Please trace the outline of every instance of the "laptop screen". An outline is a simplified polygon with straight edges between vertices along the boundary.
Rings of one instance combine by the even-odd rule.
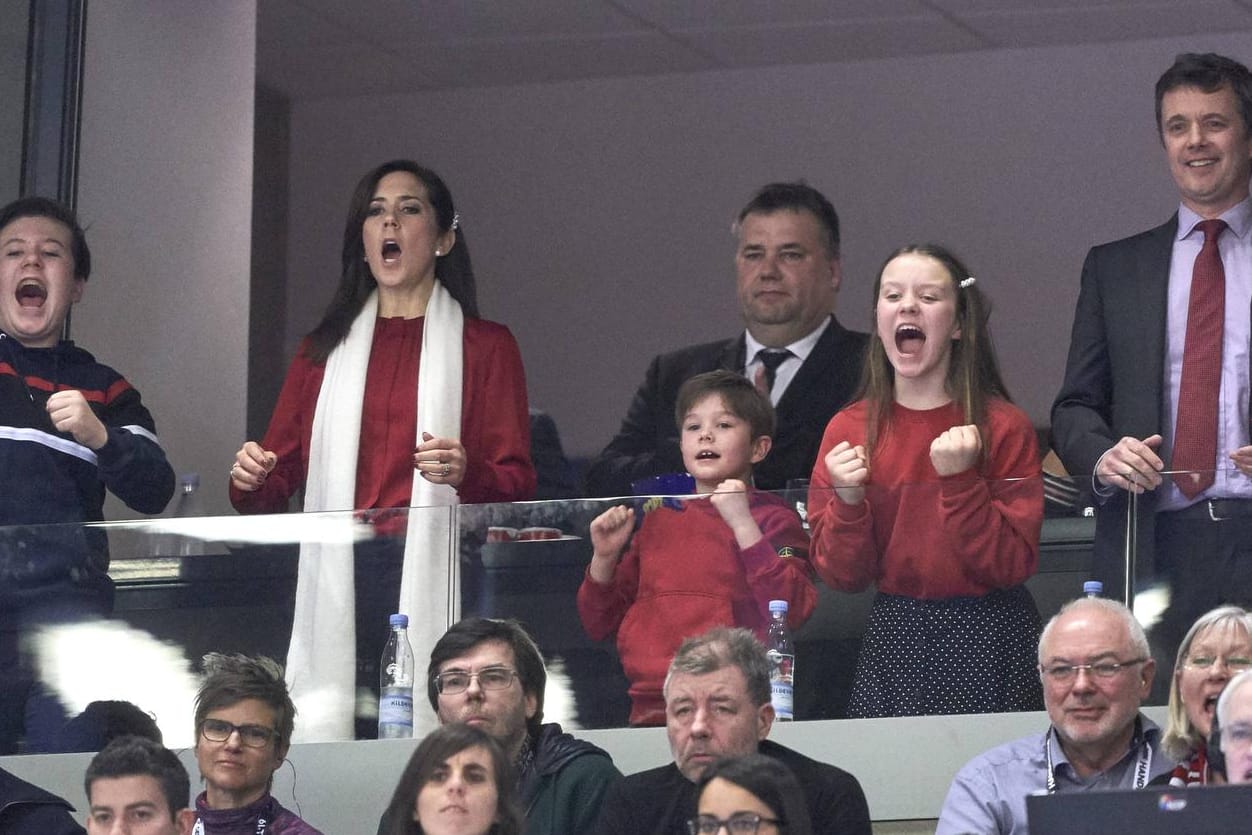
[[[1151,787],[1139,790],[1098,791],[1032,795],[1027,798],[1027,815],[1031,835],[1102,835],[1119,832],[1141,835],[1226,835],[1252,832],[1252,785],[1208,786],[1183,789],[1168,787]]]

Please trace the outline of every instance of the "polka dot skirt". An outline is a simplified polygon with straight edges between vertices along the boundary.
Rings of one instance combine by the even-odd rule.
[[[1029,592],[1021,586],[979,597],[926,600],[880,593],[875,599],[864,636],[848,712],[851,717],[867,717],[998,712],[1042,709],[1042,692],[1037,670],[1037,643],[1041,628],[1039,612]]]

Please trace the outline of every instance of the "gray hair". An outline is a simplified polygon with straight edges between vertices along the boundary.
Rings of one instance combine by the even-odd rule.
[[[746,679],[748,697],[757,708],[771,700],[770,667],[765,648],[749,629],[741,628],[717,627],[701,635],[684,639],[668,669],[663,691],[667,697],[670,680],[675,674],[704,675],[729,667],[737,667]]]
[[[1216,710],[1217,720],[1220,727],[1224,729],[1228,727],[1228,719],[1229,703],[1234,693],[1245,685],[1252,681],[1252,670],[1245,670],[1233,678],[1223,690],[1218,700]]]
[[[1130,609],[1120,602],[1106,598],[1094,598],[1082,597],[1067,603],[1047,622],[1040,636],[1038,648],[1038,663],[1042,664],[1044,647],[1057,623],[1070,613],[1082,609],[1092,609],[1104,612],[1121,620],[1132,645],[1133,652],[1140,657],[1151,658],[1151,652],[1146,634]]]

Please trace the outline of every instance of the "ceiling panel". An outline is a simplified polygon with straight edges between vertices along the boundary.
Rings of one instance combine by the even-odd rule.
[[[888,22],[858,22],[801,26],[748,27],[716,29],[679,33],[695,46],[714,55],[724,66],[761,66],[766,65],[824,63],[930,53],[946,53],[981,48],[988,45],[968,31],[941,18],[913,17],[895,19]]]
[[[412,56],[412,62],[443,86],[456,87],[549,82],[585,78],[688,72],[716,68],[715,62],[698,52],[681,46],[668,36],[656,34],[640,34],[614,37],[581,37],[484,40],[450,42]]]
[[[1188,13],[1180,14],[1180,4],[1096,5],[1079,9],[1043,9],[1027,11],[1003,11],[969,14],[964,19],[971,28],[1008,47],[1050,46],[1083,43],[1108,42],[1165,36],[1176,36],[1206,33],[1223,33],[1252,27],[1252,12],[1227,2],[1190,2],[1185,5]]]
[[[793,0],[789,2],[763,2],[759,0],[649,0],[615,0],[616,5],[631,12],[656,25],[668,28],[739,26],[837,22],[851,18],[880,18],[927,14],[929,4],[921,0]]]
[[[772,65],[826,63],[1008,47],[1046,46],[1252,30],[1252,0],[807,0],[394,0],[258,0],[258,80],[296,100],[411,90],[503,85]]]

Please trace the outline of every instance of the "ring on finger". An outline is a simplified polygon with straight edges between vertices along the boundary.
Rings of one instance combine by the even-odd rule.
[[[451,468],[450,463],[445,462],[443,466],[441,471],[441,475],[445,477],[449,475]]]

